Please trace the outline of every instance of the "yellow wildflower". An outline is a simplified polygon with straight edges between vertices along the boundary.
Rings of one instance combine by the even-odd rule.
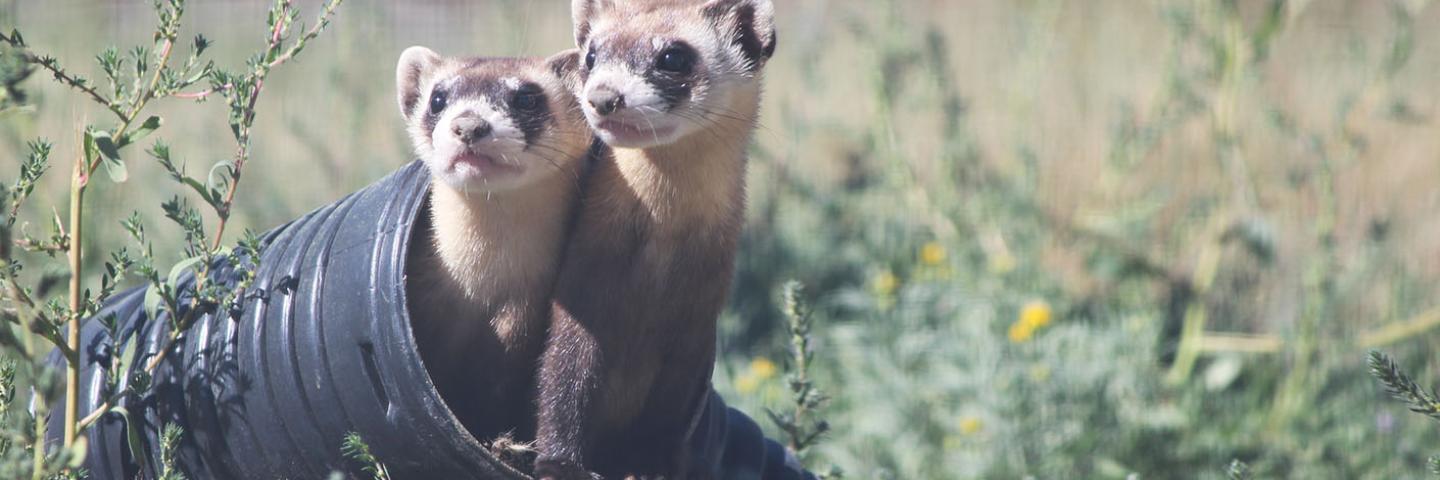
[[[743,394],[748,394],[757,390],[759,386],[760,382],[753,374],[745,373],[736,378],[734,384],[736,390]]]
[[[920,250],[919,258],[922,263],[929,266],[938,266],[946,260],[947,256],[947,252],[943,246],[937,242],[932,242],[925,243]]]
[[[877,296],[887,297],[894,293],[899,283],[898,279],[890,270],[885,270],[875,276],[872,282],[872,289]]]
[[[972,416],[965,416],[960,420],[959,425],[960,432],[965,435],[972,435],[982,431],[983,425],[979,418]]]
[[[750,364],[750,373],[758,379],[763,380],[771,378],[776,374],[777,370],[775,363],[764,357],[755,357]]]
[[[1033,336],[1035,331],[1034,327],[1022,322],[1016,322],[1010,326],[1008,333],[1009,340],[1013,343],[1023,343],[1029,341]]]
[[[1019,315],[1018,323],[1026,325],[1032,329],[1038,329],[1047,325],[1051,322],[1052,315],[1052,311],[1049,305],[1043,301],[1038,300],[1028,303],[1023,306]]]

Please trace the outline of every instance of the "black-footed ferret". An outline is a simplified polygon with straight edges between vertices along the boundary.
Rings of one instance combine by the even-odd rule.
[[[587,467],[609,478],[629,475],[706,479],[706,473],[688,467],[684,443],[697,408],[707,393],[715,355],[716,321],[728,295],[744,213],[746,149],[756,124],[761,93],[762,69],[776,47],[771,0],[573,0],[576,42],[583,54],[579,97],[589,124],[609,147],[587,179],[579,213],[556,286],[550,335],[541,366],[536,475],[546,479],[588,479]]]
[[[572,219],[584,164],[593,138],[579,112],[573,92],[579,58],[573,50],[547,58],[445,58],[424,47],[410,47],[402,55],[397,68],[398,99],[416,150],[433,176],[427,215],[418,220],[407,269],[407,296],[417,344],[434,384],[463,424],[477,439],[486,440],[510,431],[522,438],[533,434],[535,368],[543,348],[554,279],[567,229]]]

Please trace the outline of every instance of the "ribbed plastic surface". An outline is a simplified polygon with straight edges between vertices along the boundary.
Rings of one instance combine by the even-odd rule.
[[[169,422],[185,428],[176,462],[193,479],[321,479],[333,471],[354,471],[357,465],[342,456],[340,447],[346,432],[359,432],[396,479],[527,479],[491,456],[461,426],[435,390],[417,352],[405,307],[404,270],[413,225],[428,191],[430,178],[422,163],[413,162],[374,184],[266,234],[258,275],[238,316],[205,312],[186,334],[184,343],[157,371],[149,392],[123,405],[137,422],[139,445],[130,445],[122,417],[109,414],[88,431],[89,449],[86,464],[94,479],[154,478],[159,464],[159,430]],[[781,446],[764,438],[755,423],[711,394],[691,443],[697,459],[719,479],[795,479],[814,478],[788,461]],[[98,316],[117,315],[122,341],[138,337],[143,358],[157,351],[168,328],[169,318],[150,318],[144,307],[144,289],[135,289],[114,296]],[[105,368],[115,352],[105,330],[91,321],[82,329],[82,417],[104,401]],[[52,415],[49,431],[52,441],[60,435],[60,415]],[[232,277],[220,268],[215,278]]]

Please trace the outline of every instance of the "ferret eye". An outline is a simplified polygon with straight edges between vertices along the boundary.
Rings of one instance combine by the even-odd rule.
[[[662,52],[656,62],[656,68],[666,72],[682,74],[689,73],[693,67],[694,59],[694,54],[689,50],[685,48],[676,46],[668,49]]]
[[[429,109],[431,114],[437,114],[445,109],[447,105],[447,96],[446,92],[438,88],[436,88],[432,93],[430,97]]]
[[[585,59],[585,68],[588,70],[592,70],[594,67],[597,58],[596,54],[592,47],[587,53]]]
[[[543,90],[538,85],[532,84],[527,84],[516,90],[511,99],[511,104],[514,109],[525,111],[532,111],[540,108],[545,98]]]

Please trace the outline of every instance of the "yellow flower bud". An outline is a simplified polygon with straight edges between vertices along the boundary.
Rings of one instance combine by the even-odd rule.
[[[1048,325],[1051,321],[1052,315],[1052,311],[1049,305],[1043,301],[1038,300],[1028,303],[1023,306],[1019,315],[1018,322],[1026,325],[1033,329],[1038,329]]]
[[[921,247],[919,258],[922,263],[929,266],[937,266],[943,263],[947,257],[947,252],[943,246],[937,242],[929,242]]]
[[[756,391],[759,386],[759,380],[749,373],[740,375],[734,382],[735,389],[742,394],[748,394]]]
[[[776,364],[764,357],[757,357],[750,362],[750,373],[761,380],[772,378],[776,374],[777,370]]]
[[[965,416],[960,420],[959,425],[960,432],[965,435],[972,435],[982,431],[983,425],[979,418],[972,416]]]
[[[1023,343],[1028,341],[1033,337],[1034,331],[1034,327],[1022,322],[1015,322],[1009,329],[1008,334],[1009,340],[1013,343]]]

